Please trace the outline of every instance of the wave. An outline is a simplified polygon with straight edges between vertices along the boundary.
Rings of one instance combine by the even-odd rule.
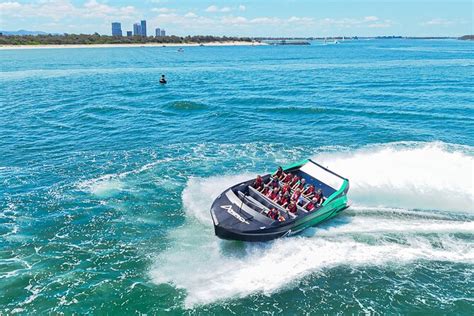
[[[378,145],[359,150],[352,153],[334,153],[317,155],[314,159],[343,175],[349,179],[351,184],[350,197],[358,204],[369,206],[388,206],[412,209],[426,209],[474,213],[474,160],[470,148],[466,146],[451,146],[447,144],[439,143],[418,144],[414,143],[395,143],[386,145]]]
[[[173,110],[182,111],[202,110],[206,110],[210,107],[204,104],[191,101],[175,101],[175,102],[168,103],[166,107]]]
[[[250,178],[253,174],[244,174],[206,178],[190,178],[182,195],[183,205],[188,219],[184,225],[170,234],[171,246],[158,255],[150,271],[151,279],[157,284],[168,283],[186,291],[185,308],[223,300],[239,298],[258,293],[268,295],[281,289],[295,286],[305,277],[311,275],[324,275],[324,270],[339,266],[383,266],[395,269],[408,263],[422,261],[441,261],[474,264],[474,249],[471,242],[474,229],[474,220],[472,212],[472,156],[469,148],[456,146],[454,150],[445,144],[398,143],[368,147],[361,150],[325,153],[318,155],[314,158],[351,179],[352,187],[349,194],[354,201],[354,206],[340,216],[324,225],[307,230],[302,236],[277,240],[269,243],[242,243],[222,241],[214,236],[208,209],[215,197],[232,184]]]

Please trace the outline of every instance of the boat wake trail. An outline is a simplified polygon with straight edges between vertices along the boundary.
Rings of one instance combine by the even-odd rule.
[[[149,275],[156,284],[168,283],[185,290],[187,294],[185,304],[187,308],[219,301],[244,297],[255,294],[269,295],[280,290],[294,287],[306,276],[324,277],[325,270],[341,266],[358,267],[362,266],[383,267],[387,269],[401,269],[409,263],[426,264],[437,261],[466,264],[474,264],[474,220],[472,183],[473,155],[465,149],[451,150],[442,144],[389,144],[360,150],[353,153],[345,152],[320,154],[314,158],[350,179],[351,185],[349,196],[355,205],[333,220],[321,226],[306,230],[302,236],[281,239],[267,243],[246,243],[222,241],[214,236],[209,211],[210,203],[225,189],[236,182],[250,178],[252,174],[206,178],[191,178],[183,194],[183,204],[187,215],[187,223],[169,235],[173,246],[158,255]]]

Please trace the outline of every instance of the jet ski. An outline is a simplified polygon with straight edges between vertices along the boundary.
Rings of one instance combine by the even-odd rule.
[[[349,187],[349,180],[310,159],[302,161],[280,169],[284,174],[280,176],[269,174],[262,176],[263,186],[257,186],[254,179],[239,183],[227,189],[218,196],[213,203],[210,211],[214,226],[215,235],[221,239],[260,242],[272,240],[278,238],[296,235],[309,227],[315,226],[334,217],[350,206],[347,194]],[[293,201],[298,206],[290,211],[287,205],[282,204],[278,199],[268,194],[268,190],[281,191],[284,185],[287,190],[289,185],[285,186],[285,177],[289,173],[292,177],[297,176],[301,183],[303,178],[304,187],[313,186],[315,192],[314,196],[302,194]],[[289,192],[292,199],[298,186],[293,185]]]

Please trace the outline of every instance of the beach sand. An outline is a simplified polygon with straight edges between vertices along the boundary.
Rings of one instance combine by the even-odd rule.
[[[50,45],[0,45],[0,50],[21,49],[35,49],[78,48],[106,48],[141,47],[177,47],[206,46],[254,46],[267,45],[266,43],[256,42],[230,41],[226,42],[212,42],[200,44],[198,43],[149,43],[141,44],[143,43],[120,44],[91,44],[87,45],[83,44],[72,44]]]

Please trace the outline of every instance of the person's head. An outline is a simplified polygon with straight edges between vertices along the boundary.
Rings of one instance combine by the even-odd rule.
[[[160,76],[163,78],[166,76],[163,74]]]
[[[292,173],[288,173],[288,176],[291,177],[293,176]]]
[[[302,178],[301,181],[302,185],[303,184],[306,182],[304,178]]]
[[[318,189],[317,193],[318,191],[318,194],[322,194],[322,192],[323,194],[322,189]]]
[[[274,193],[278,193],[278,189],[276,186],[273,190]]]
[[[284,195],[285,198],[289,198],[290,197],[290,193],[288,192],[287,191]]]
[[[313,183],[312,185],[311,183],[310,188],[314,188]]]
[[[280,171],[283,171],[282,167],[280,166],[279,165],[277,169],[280,173]]]
[[[313,197],[312,201],[313,203],[317,203],[318,199],[314,197]]]
[[[261,179],[261,175],[257,175],[257,179],[261,180],[259,179]]]
[[[298,187],[295,191],[295,193],[301,193],[301,191]]]

